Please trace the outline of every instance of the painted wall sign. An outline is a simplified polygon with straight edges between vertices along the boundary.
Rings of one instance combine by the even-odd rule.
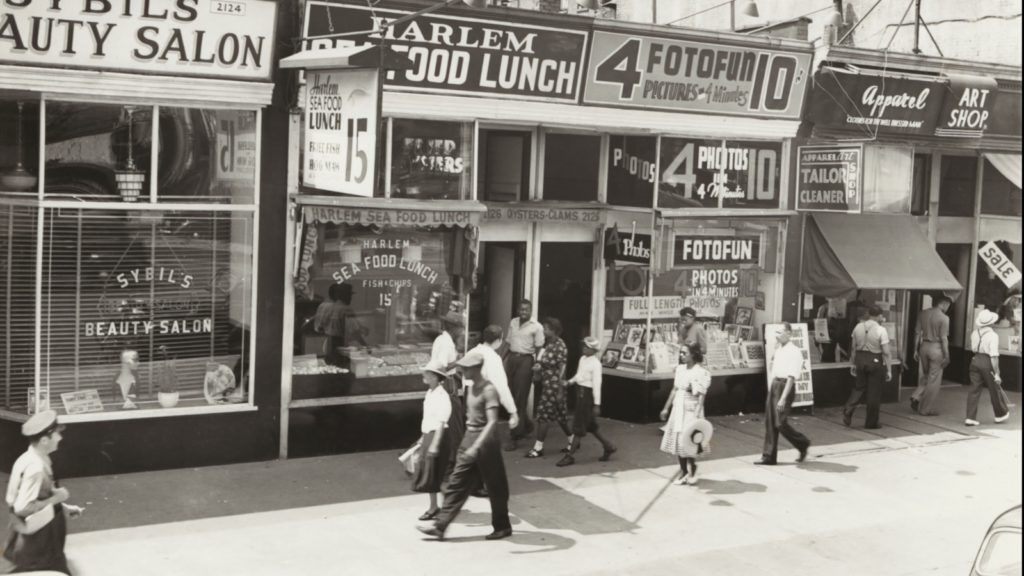
[[[586,31],[554,28],[484,19],[430,14],[387,29],[388,46],[398,52],[403,52],[413,63],[412,69],[387,72],[386,87],[411,91],[498,96],[504,98],[574,102],[578,100],[587,40]],[[315,39],[323,35],[378,29],[383,22],[397,19],[411,12],[367,6],[363,1],[329,3],[312,1],[308,3],[303,37],[311,38],[304,49],[367,44],[367,38]]]
[[[885,77],[873,74],[854,74],[831,68],[826,68],[816,74],[812,105],[809,116],[812,122],[821,127],[834,128],[856,129],[867,134],[878,132],[889,133],[931,135],[935,129],[943,102],[943,85],[938,79],[934,80],[900,77]]]
[[[777,142],[752,142],[686,139],[666,137],[662,138],[660,167],[661,173],[658,201],[659,208],[754,208],[758,209],[777,208],[779,204],[781,183],[782,145]]]
[[[998,94],[998,86],[995,78],[967,76],[950,75],[948,90],[945,95],[944,103],[936,132],[938,136],[969,138],[981,138],[989,127],[989,120],[994,108],[994,102]]]
[[[811,53],[774,49],[733,47],[696,41],[617,33],[595,30],[590,53],[584,103],[677,111],[797,119],[800,115],[811,62]]]
[[[642,297],[628,297],[623,300],[623,319],[630,320],[646,320],[648,316],[648,304],[653,303],[650,313],[652,319],[673,319],[678,318],[680,309],[684,307],[683,296],[657,296],[652,298]]]
[[[997,277],[1009,288],[1021,282],[1022,274],[1013,263],[994,242],[989,241],[980,248],[978,253],[992,272]]]
[[[490,204],[484,216],[484,221],[491,222],[501,221],[512,222],[539,222],[577,224],[598,224],[603,221],[601,210],[590,209],[530,206],[517,204],[499,206]]]
[[[798,149],[797,189],[796,210],[812,210],[856,213],[861,211],[861,197],[863,161],[863,146],[805,146]]]
[[[222,77],[246,80],[268,80],[272,71],[275,40],[277,3],[265,0],[149,0],[142,2],[103,0],[5,0],[0,15],[0,61],[28,65],[153,73],[180,76]]]
[[[657,138],[646,136],[618,136],[612,135],[609,142],[607,180],[607,200],[609,204],[623,206],[644,207],[649,208],[653,206],[654,185],[657,179]]]
[[[673,265],[678,266],[704,265],[711,264],[760,264],[760,237],[724,236],[686,236],[680,235],[675,237],[674,244]]]
[[[605,230],[604,238],[605,252],[605,259],[623,263],[638,264],[646,266],[650,264],[651,257],[652,239],[650,234],[637,234],[630,231],[620,231],[614,227]]]
[[[306,76],[307,81],[303,146],[303,182],[306,186],[322,190],[372,198],[376,182],[377,136],[379,124],[379,76],[375,69],[342,70],[310,71]]]
[[[454,225],[459,226],[476,225],[480,217],[480,212],[463,211],[419,210],[397,209],[366,209],[335,206],[304,206],[304,218],[310,222],[318,222],[339,224],[425,226]]]
[[[813,405],[813,385],[810,358],[808,327],[807,323],[792,323],[792,331],[791,342],[799,348],[804,359],[804,363],[802,367],[800,377],[795,379],[793,392],[794,396],[792,405],[796,407]],[[766,375],[770,387],[774,355],[778,347],[775,335],[783,328],[782,324],[773,323],[764,325],[766,358],[767,362]]]

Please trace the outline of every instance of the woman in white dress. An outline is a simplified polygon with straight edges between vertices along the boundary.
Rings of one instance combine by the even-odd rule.
[[[692,343],[682,345],[680,352],[680,363],[675,372],[673,388],[660,415],[662,421],[667,421],[660,449],[678,458],[681,473],[675,484],[697,484],[697,471],[696,458],[699,452],[706,452],[708,447],[704,446],[699,450],[693,449],[692,444],[684,441],[683,432],[688,424],[695,420],[704,418],[704,400],[711,381],[711,374],[701,365],[703,354],[698,344]]]

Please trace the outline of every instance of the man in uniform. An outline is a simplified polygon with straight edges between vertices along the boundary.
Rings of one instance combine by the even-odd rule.
[[[876,306],[872,305],[862,313],[861,320],[854,329],[852,336],[852,346],[854,357],[854,365],[850,370],[855,379],[854,387],[850,397],[845,406],[843,419],[845,425],[850,426],[857,406],[862,400],[866,400],[867,407],[865,421],[865,429],[879,429],[879,415],[883,384],[892,378],[890,362],[889,339],[886,329],[879,323],[885,319],[882,311]]]
[[[806,458],[811,442],[805,435],[794,429],[788,421],[788,414],[791,409],[795,393],[795,382],[802,372],[804,360],[801,350],[791,342],[792,328],[789,322],[784,322],[783,327],[776,335],[778,346],[772,358],[772,366],[765,410],[765,437],[762,458],[754,463],[758,465],[773,465],[777,464],[778,437],[780,433],[800,452],[796,462],[803,462]]]
[[[947,313],[952,301],[943,295],[935,299],[932,307],[921,312],[918,318],[914,358],[920,365],[918,385],[911,397],[911,406],[914,411],[926,416],[936,416],[935,405],[940,389],[944,369],[950,361],[948,338],[950,321]]]
[[[532,302],[524,298],[520,303],[518,316],[510,321],[506,337],[509,351],[505,361],[505,370],[519,416],[518,426],[514,426],[511,432],[511,443],[504,448],[509,451],[517,449],[516,441],[532,433],[533,426],[527,414],[526,408],[533,377],[532,367],[536,353],[543,347],[545,340],[543,328],[540,323],[532,319]]]

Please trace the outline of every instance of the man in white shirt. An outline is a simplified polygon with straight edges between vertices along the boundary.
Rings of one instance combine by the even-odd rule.
[[[854,365],[851,369],[851,373],[855,378],[854,387],[844,409],[844,424],[850,426],[857,406],[862,400],[866,402],[865,429],[877,429],[881,427],[879,421],[880,407],[884,383],[892,380],[891,365],[890,341],[887,331],[881,324],[886,318],[879,307],[872,305],[866,309],[852,334],[852,352],[854,356]]]
[[[800,377],[804,364],[804,359],[800,349],[791,342],[792,330],[790,323],[784,322],[783,327],[777,334],[778,345],[772,359],[765,414],[765,437],[762,458],[754,464],[773,465],[777,464],[778,437],[780,433],[800,452],[796,462],[804,462],[811,443],[809,439],[790,425],[787,418],[794,398],[795,380]]]
[[[434,340],[432,345],[430,363],[443,366],[445,370],[450,371],[454,369],[455,363],[459,356],[456,341],[461,341],[463,336],[463,317],[455,312],[449,312],[440,319],[445,329]]]
[[[992,328],[998,321],[998,314],[989,310],[981,310],[976,317],[976,329],[971,332],[971,349],[974,353],[969,369],[969,377],[971,384],[967,399],[967,411],[965,426],[979,426],[977,418],[978,405],[983,388],[988,389],[996,423],[1001,423],[1009,419],[1009,410],[1006,397],[1001,388],[1001,376],[999,368],[999,337]]]
[[[517,317],[511,319],[506,336],[508,352],[505,362],[505,369],[520,417],[520,425],[512,427],[512,444],[511,449],[515,449],[515,441],[532,433],[533,425],[527,416],[526,408],[533,379],[533,365],[537,352],[544,346],[545,340],[543,326],[537,321],[532,319],[533,309],[531,301],[523,299],[520,303]],[[539,390],[535,390],[535,395],[539,396]]]
[[[602,443],[603,451],[599,461],[606,462],[617,449],[599,430],[597,418],[600,414],[602,381],[602,366],[597,355],[600,349],[600,341],[591,335],[583,340],[583,356],[580,358],[576,374],[566,382],[570,385],[575,384],[577,397],[573,420],[573,434],[570,438],[570,446],[566,455],[555,464],[561,468],[575,463],[574,455],[579,448],[581,439],[589,432]]]
[[[519,421],[519,413],[512,393],[510,389],[502,360],[496,351],[502,344],[502,330],[500,326],[490,325],[483,330],[480,344],[469,351],[481,353],[484,359],[482,370],[482,376],[493,384],[498,394],[501,406],[509,415],[507,424],[508,428],[515,428]],[[507,451],[510,444],[504,423],[499,429]],[[472,386],[472,381],[464,380],[464,387]]]

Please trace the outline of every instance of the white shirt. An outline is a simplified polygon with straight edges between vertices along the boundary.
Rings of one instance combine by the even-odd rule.
[[[499,397],[500,404],[510,414],[516,414],[517,412],[513,396],[510,390],[502,359],[493,348],[482,343],[470,350],[479,352],[484,358],[482,370],[482,376],[494,385]],[[464,387],[472,386],[473,382],[467,378],[463,383]]]
[[[443,331],[433,342],[431,352],[431,362],[437,363],[446,368],[452,363],[458,359],[458,355],[457,348],[452,337],[447,331]]]
[[[990,327],[984,327],[984,328],[973,330],[971,334],[971,350],[977,353],[982,353],[994,358],[999,356],[999,335]]]
[[[772,379],[786,379],[791,377],[795,380],[800,378],[801,373],[804,363],[804,359],[800,349],[793,342],[789,342],[785,345],[777,348],[772,363]]]
[[[439,430],[445,427],[451,415],[452,409],[450,400],[447,392],[443,386],[438,385],[435,389],[427,391],[423,404],[423,415],[421,423],[421,433],[425,434],[434,431]]]
[[[580,358],[576,374],[567,382],[590,388],[593,390],[594,404],[598,407],[601,403],[602,373],[602,366],[596,355],[590,356],[583,356]]]
[[[27,506],[38,499],[44,481],[52,475],[48,459],[39,454],[35,449],[31,447],[15,461],[12,469],[6,493],[6,504],[19,514]]]
[[[544,345],[545,339],[543,326],[538,322],[531,319],[525,322],[521,323],[519,317],[511,319],[506,335],[505,340],[508,344],[511,352],[523,354],[533,354]]]

